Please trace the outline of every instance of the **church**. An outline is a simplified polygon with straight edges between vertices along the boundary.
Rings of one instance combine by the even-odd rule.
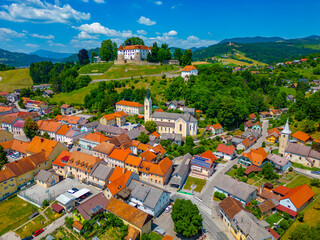
[[[194,116],[187,112],[182,114],[178,113],[160,112],[152,112],[152,101],[149,89],[148,87],[146,95],[144,102],[144,118],[145,122],[152,121],[156,122],[157,126],[157,130],[160,134],[167,133],[181,134],[182,137],[193,136],[197,136],[197,120]]]

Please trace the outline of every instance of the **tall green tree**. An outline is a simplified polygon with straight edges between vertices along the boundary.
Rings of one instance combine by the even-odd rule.
[[[145,123],[145,127],[148,132],[152,133],[156,131],[157,129],[157,124],[153,121],[148,121]]]
[[[92,51],[91,56],[91,62],[94,63],[94,56],[95,58],[98,54],[94,51]]]
[[[6,153],[4,150],[3,146],[0,146],[0,168],[2,168],[4,164],[8,163],[8,161]]]
[[[145,133],[146,132],[141,132],[137,139],[139,141],[145,144],[149,142],[150,141],[149,137],[150,136]]]
[[[191,49],[187,49],[181,58],[181,63],[179,64],[183,66],[190,65],[191,65],[192,57],[193,54]]]
[[[189,200],[181,199],[176,199],[173,206],[171,214],[172,219],[174,223],[174,228],[175,232],[181,234],[185,237],[191,237],[197,234],[202,228],[202,221],[203,219],[199,211],[198,207]]]
[[[179,60],[181,63],[181,59],[183,55],[183,54],[182,50],[180,48],[176,48],[173,55],[174,55],[174,59],[177,60]]]
[[[116,59],[117,53],[117,46],[115,42],[112,42],[109,38],[108,40],[102,41],[99,54],[101,56],[102,60],[107,61],[111,61]]]
[[[125,46],[134,45],[145,45],[143,39],[142,39],[138,37],[130,37],[132,38],[128,38],[125,40],[123,45]]]
[[[29,117],[25,120],[24,128],[24,132],[27,138],[29,138],[31,140],[37,135],[39,135],[39,129],[37,123],[34,121]]]
[[[90,63],[89,57],[88,55],[88,51],[86,49],[83,49],[79,50],[78,56],[78,60],[80,65],[85,65],[89,63]]]

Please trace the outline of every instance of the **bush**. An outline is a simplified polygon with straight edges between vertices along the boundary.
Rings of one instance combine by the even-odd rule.
[[[302,212],[300,212],[299,211],[298,216],[297,218],[299,222],[304,222],[304,213]]]
[[[233,166],[233,169],[237,169],[237,165],[235,163]]]
[[[215,197],[221,200],[224,200],[226,197],[226,195],[217,191],[214,193],[214,195]]]
[[[49,201],[48,200],[44,200],[42,204],[43,207],[45,207],[49,206]]]
[[[288,172],[290,172],[294,171],[293,170],[292,166],[291,168],[290,166],[288,170],[290,171]]]
[[[65,223],[68,228],[72,229],[72,226],[74,221],[72,217],[65,217]]]
[[[238,177],[240,177],[244,176],[244,170],[241,165],[240,166],[237,170],[236,172]]]
[[[288,221],[284,219],[285,220],[282,220],[279,224],[279,225],[283,230],[287,230],[289,227],[289,222]]]
[[[254,171],[253,173],[252,171],[248,176],[248,178],[253,178],[255,175]]]

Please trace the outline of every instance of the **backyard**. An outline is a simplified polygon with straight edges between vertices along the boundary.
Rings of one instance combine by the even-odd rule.
[[[26,202],[15,195],[11,199],[10,197],[0,203],[0,235],[4,235],[3,234],[18,227],[29,220],[29,218],[28,218],[31,214],[37,210],[37,208],[33,205],[27,202]]]
[[[201,191],[205,185],[206,184],[206,180],[192,177],[189,176],[185,184],[184,189],[189,190],[191,190],[191,186],[193,185],[197,186],[194,189],[195,192],[201,192]]]

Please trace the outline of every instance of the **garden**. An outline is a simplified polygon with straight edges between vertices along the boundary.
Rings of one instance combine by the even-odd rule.
[[[202,179],[196,178],[189,176],[187,179],[186,183],[185,184],[184,189],[189,190],[191,190],[192,186],[195,186],[193,190],[193,191],[197,192],[201,192],[206,183],[206,180]]]

